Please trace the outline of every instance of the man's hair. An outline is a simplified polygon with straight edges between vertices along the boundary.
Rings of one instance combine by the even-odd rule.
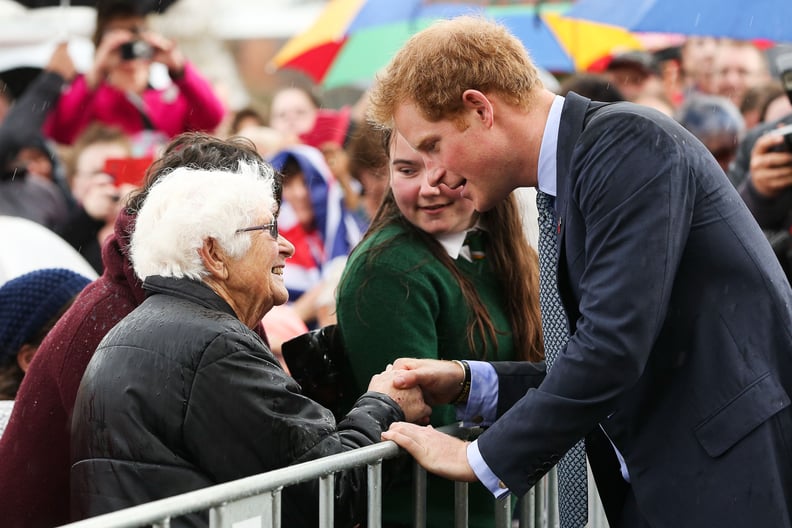
[[[129,213],[135,214],[143,204],[152,185],[161,177],[180,167],[202,170],[221,170],[232,171],[237,170],[241,162],[256,165],[260,174],[265,175],[271,173],[271,166],[259,155],[254,144],[249,139],[236,136],[225,140],[202,132],[188,132],[178,136],[169,143],[162,154],[147,171],[142,187],[130,197],[126,207]],[[274,182],[274,193],[276,201],[280,204],[282,191],[281,178],[276,175]]]
[[[259,222],[263,213],[268,210],[277,215],[277,205],[273,192],[274,171],[271,167],[262,175],[260,166],[254,163],[240,162],[237,168],[230,170],[225,169],[203,170],[180,167],[163,176],[151,187],[148,197],[138,213],[130,247],[130,253],[136,275],[142,280],[151,275],[181,278],[186,277],[199,280],[208,274],[198,252],[207,238],[213,238],[231,259],[238,259],[244,256],[250,248],[252,236],[268,236],[256,231],[249,233],[237,233],[239,229],[254,225]]]
[[[441,20],[410,38],[392,60],[383,73],[378,76],[371,95],[368,116],[375,124],[391,127],[395,109],[402,103],[413,101],[426,119],[433,121],[459,116],[463,110],[462,94],[469,89],[496,94],[508,103],[527,110],[534,93],[542,84],[537,70],[521,42],[503,26],[480,17],[464,16],[448,20]]]

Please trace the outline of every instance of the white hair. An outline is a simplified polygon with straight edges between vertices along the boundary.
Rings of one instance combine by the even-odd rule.
[[[142,280],[152,275],[180,278],[200,279],[209,274],[203,264],[198,251],[206,238],[213,238],[232,259],[242,258],[250,248],[251,237],[235,233],[239,229],[248,227],[261,218],[263,211],[277,212],[277,204],[274,195],[274,170],[267,165],[268,172],[262,176],[260,165],[240,162],[237,171],[178,168],[163,177],[153,185],[138,214],[130,246],[130,255],[136,275]]]

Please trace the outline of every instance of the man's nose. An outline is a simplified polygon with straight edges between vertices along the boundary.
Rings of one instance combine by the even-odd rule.
[[[429,186],[436,187],[443,182],[446,172],[444,167],[437,163],[432,162],[426,158],[425,163],[427,177],[426,179]]]
[[[426,174],[421,183],[420,190],[420,194],[424,196],[433,196],[439,194],[439,190],[438,183],[434,183],[430,180],[432,173],[431,171],[427,171]]]

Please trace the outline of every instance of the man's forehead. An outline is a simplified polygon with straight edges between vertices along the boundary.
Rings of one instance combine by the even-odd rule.
[[[406,143],[415,150],[422,150],[426,143],[439,139],[443,122],[431,122],[424,117],[418,107],[413,103],[403,103],[396,107],[394,114],[394,124],[395,132],[402,136]]]

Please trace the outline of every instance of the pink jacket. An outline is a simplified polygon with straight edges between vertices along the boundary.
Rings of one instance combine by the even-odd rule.
[[[144,122],[137,107],[127,99],[125,93],[103,83],[92,92],[87,85],[83,75],[76,78],[67,91],[63,93],[44,125],[43,130],[45,135],[60,144],[72,144],[82,131],[91,123],[98,122],[118,127],[131,135],[145,130]],[[173,86],[161,90],[147,89],[142,98],[150,120],[156,129],[170,138],[187,131],[197,131],[212,132],[220,123],[226,111],[210,85],[191,64],[186,63],[183,77],[175,81]]]

